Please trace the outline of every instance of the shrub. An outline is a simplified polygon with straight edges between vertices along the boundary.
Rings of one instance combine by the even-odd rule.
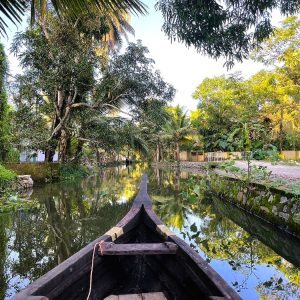
[[[74,164],[64,164],[66,165],[62,165],[60,171],[60,177],[63,179],[71,179],[79,177],[83,177],[87,175],[89,173],[86,167],[80,165]]]
[[[38,163],[9,163],[5,164],[5,167],[11,170],[12,170],[19,175],[30,175],[34,182],[46,182],[54,180],[59,178],[60,174],[60,164],[56,163],[55,163],[36,162]]]
[[[7,161],[10,162],[19,162],[20,160],[20,154],[18,150],[13,148],[10,148],[7,155]]]
[[[262,149],[257,149],[253,151],[253,159],[260,160],[278,161],[280,157],[280,155],[277,149],[274,145],[269,145]]]
[[[0,165],[0,191],[2,191],[6,188],[10,187],[13,182],[16,178],[16,173],[15,173],[12,171],[5,168],[4,166]]]

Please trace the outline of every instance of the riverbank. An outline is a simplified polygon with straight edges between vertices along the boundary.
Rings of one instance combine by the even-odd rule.
[[[276,295],[277,299],[283,299],[288,292],[292,299],[299,299],[299,258],[294,254],[299,253],[299,240],[258,219],[225,201],[219,199],[211,198],[207,195],[193,199],[186,198],[187,193],[202,176],[195,175],[185,178],[185,173],[178,179],[177,172],[169,172],[164,170],[160,172],[149,172],[148,192],[153,202],[154,210],[170,229],[196,249],[233,288],[239,289],[243,299],[259,299],[267,295]],[[135,196],[142,171],[132,166],[128,168],[103,168],[96,176],[75,180],[53,182],[34,187],[31,197],[39,203],[39,208],[32,211],[19,211],[8,214],[0,214],[0,236],[3,242],[1,246],[0,265],[5,266],[6,274],[0,288],[0,293],[5,294],[4,299],[11,299],[15,293],[101,235],[121,220],[131,207],[130,199]],[[278,290],[278,280],[280,285]]]
[[[285,230],[299,237],[300,235],[300,187],[297,182],[291,181],[274,176],[270,177],[269,170],[265,168],[260,169],[256,164],[252,169],[249,175],[245,169],[238,168],[234,162],[228,162],[221,163],[207,163],[185,162],[180,165],[180,171],[195,174],[201,174],[201,179],[198,181],[199,189],[203,189],[213,194],[218,198],[227,201],[277,227]],[[179,166],[175,163],[152,165],[158,168],[176,170]]]
[[[276,191],[300,196],[300,165],[292,166],[287,165],[275,164],[268,162],[251,160],[250,163],[251,168],[250,175],[250,182],[256,185],[272,189]],[[181,172],[191,172],[197,174],[205,174],[208,169],[211,170],[220,176],[238,180],[246,180],[248,175],[248,161],[236,161],[210,162],[180,162],[179,167]],[[152,166],[156,168],[177,169],[179,165],[175,162],[164,162],[162,163],[153,163]]]
[[[34,163],[4,163],[5,168],[13,172],[17,175],[30,175],[34,183],[37,184],[61,180],[72,179],[78,177],[83,177],[89,174],[92,171],[87,167],[82,165],[74,164],[65,164],[55,163],[38,162]]]
[[[87,168],[79,165],[67,164],[69,165],[63,165],[56,163],[7,163],[0,166],[0,212],[10,212],[18,210],[29,210],[37,208],[38,203],[30,198],[33,186],[42,185],[46,183],[57,181],[70,180],[90,174]]]

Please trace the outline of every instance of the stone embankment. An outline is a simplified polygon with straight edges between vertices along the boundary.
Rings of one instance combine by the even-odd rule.
[[[300,237],[300,195],[289,192],[285,190],[274,187],[268,188],[261,183],[253,182],[249,185],[228,173],[222,170],[215,169],[210,175],[210,191],[217,195],[219,199],[225,200],[245,210],[250,213],[255,215],[276,226],[284,229]],[[206,163],[192,162],[181,162],[179,166],[180,171],[201,174],[206,175],[205,168]],[[171,170],[178,169],[178,163],[157,163],[151,165],[154,167]],[[288,169],[287,165],[284,169]],[[298,176],[300,174],[293,174]],[[291,180],[290,176],[288,179]]]
[[[182,161],[181,163],[180,161],[179,167],[181,171],[186,171],[196,173],[202,173],[204,169],[204,167],[208,164],[205,162],[188,162]],[[152,167],[162,169],[177,169],[178,167],[178,163],[176,162],[154,162],[156,163],[151,163]]]
[[[237,187],[237,182],[232,182],[231,186],[228,184],[227,186],[223,184],[222,194],[217,190],[217,186],[215,187],[215,191],[224,198],[251,212],[256,214],[266,220],[299,236],[300,236],[300,220],[299,216],[300,210],[300,205],[299,198],[290,194],[285,194],[268,190],[254,189],[250,188],[250,192],[244,187],[239,187],[238,194],[230,187]]]
[[[34,183],[31,177],[31,175],[18,175],[17,178],[17,184],[16,188],[19,190],[24,190],[29,189],[33,187],[33,183]]]

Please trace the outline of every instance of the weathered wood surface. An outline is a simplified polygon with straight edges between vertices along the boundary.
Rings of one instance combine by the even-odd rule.
[[[168,300],[162,292],[156,292],[154,293],[148,293],[136,294],[118,295],[112,295],[105,298],[104,300]]]
[[[98,254],[101,256],[108,255],[149,255],[172,254],[176,254],[177,248],[178,248],[176,244],[170,242],[160,243],[143,243],[137,244],[139,243],[129,244],[116,244],[112,242],[105,242],[101,244],[98,250]]]

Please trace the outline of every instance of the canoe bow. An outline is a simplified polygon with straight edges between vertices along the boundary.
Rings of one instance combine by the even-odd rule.
[[[102,242],[112,245],[116,242],[116,246],[112,246],[109,256],[117,253],[120,249],[120,240],[138,226],[141,222],[154,233],[160,237],[162,245],[153,245],[153,251],[166,251],[166,245],[173,244],[177,247],[171,246],[173,252],[171,257],[177,257],[185,269],[189,270],[191,279],[198,288],[204,290],[205,299],[217,300],[234,299],[241,299],[239,295],[233,290],[215,270],[191,248],[181,239],[174,234],[159,218],[154,212],[152,208],[152,203],[147,191],[147,176],[145,173],[141,178],[139,192],[134,201],[130,210],[119,223],[97,239],[35,281],[19,293],[14,296],[13,300],[44,300],[61,299],[62,290],[69,288],[76,283],[79,275],[86,277],[89,273],[91,265],[91,258],[95,244]],[[94,261],[94,265],[100,264],[107,256],[96,255]],[[140,246],[135,249],[134,255],[138,254],[144,246]],[[129,251],[130,245],[124,250]],[[175,299],[182,299],[181,296]]]

